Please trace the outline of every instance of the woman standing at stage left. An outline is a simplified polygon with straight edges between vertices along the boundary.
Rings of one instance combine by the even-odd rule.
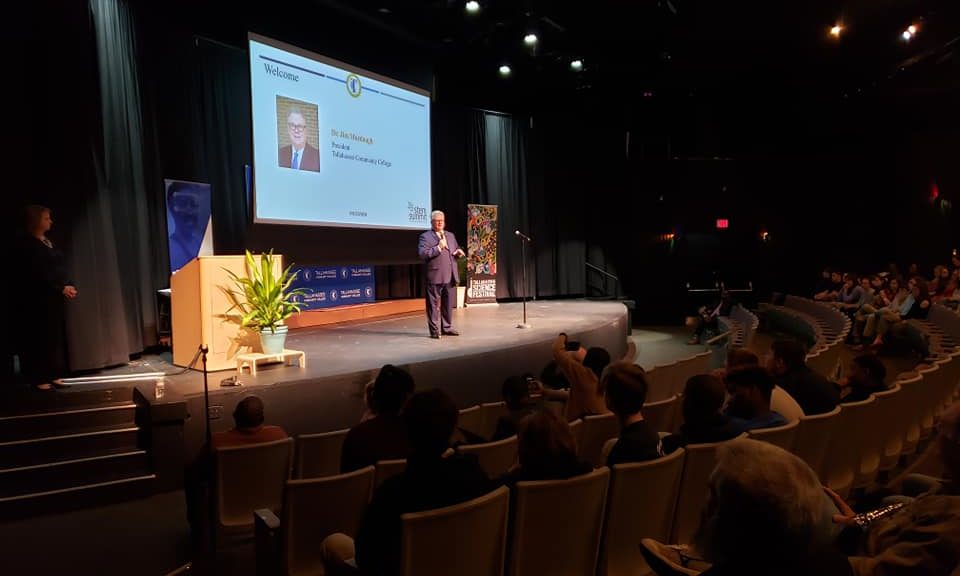
[[[25,208],[25,224],[26,234],[22,239],[18,252],[21,262],[22,293],[17,306],[23,316],[19,325],[24,332],[18,349],[21,373],[27,384],[42,390],[49,390],[58,385],[57,379],[66,373],[66,351],[64,317],[66,301],[76,298],[78,291],[68,278],[63,253],[46,237],[53,224],[50,208],[38,205],[30,205]]]

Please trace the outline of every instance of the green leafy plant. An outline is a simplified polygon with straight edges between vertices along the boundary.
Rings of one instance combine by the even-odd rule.
[[[238,275],[232,271],[226,270],[232,278],[238,290],[225,290],[232,303],[230,310],[240,310],[240,324],[245,327],[255,327],[261,330],[268,329],[272,332],[288,318],[301,310],[301,304],[297,299],[307,293],[302,289],[289,289],[297,274],[291,272],[292,264],[287,266],[278,276],[275,272],[273,262],[273,251],[260,254],[259,264],[248,249],[245,254],[247,277]]]

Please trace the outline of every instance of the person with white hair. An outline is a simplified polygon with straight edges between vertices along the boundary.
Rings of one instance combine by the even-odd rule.
[[[456,259],[464,257],[465,253],[459,246],[455,236],[452,232],[445,230],[445,216],[442,211],[436,210],[431,213],[431,229],[422,233],[419,238],[418,247],[418,256],[426,263],[426,310],[430,338],[440,339],[442,335],[455,336],[460,334],[453,328],[452,319],[453,299],[455,295],[454,287],[460,282]]]
[[[831,528],[832,514],[837,511],[830,503],[812,469],[798,457],[772,444],[750,439],[735,439],[720,445],[717,450],[718,462],[709,480],[710,495],[690,548],[666,546],[645,538],[641,546],[647,561],[657,574],[694,574],[702,571],[703,576],[748,575],[828,576],[852,574],[851,563],[830,544],[835,533]]]

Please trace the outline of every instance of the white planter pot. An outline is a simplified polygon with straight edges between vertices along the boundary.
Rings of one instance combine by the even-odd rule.
[[[465,304],[466,286],[457,286],[456,288],[457,292],[456,305],[457,308],[464,308]]]

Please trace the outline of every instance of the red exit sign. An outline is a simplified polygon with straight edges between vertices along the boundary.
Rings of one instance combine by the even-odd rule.
[[[729,220],[724,218],[718,218],[716,221],[716,228],[720,230],[724,230],[729,228]]]

